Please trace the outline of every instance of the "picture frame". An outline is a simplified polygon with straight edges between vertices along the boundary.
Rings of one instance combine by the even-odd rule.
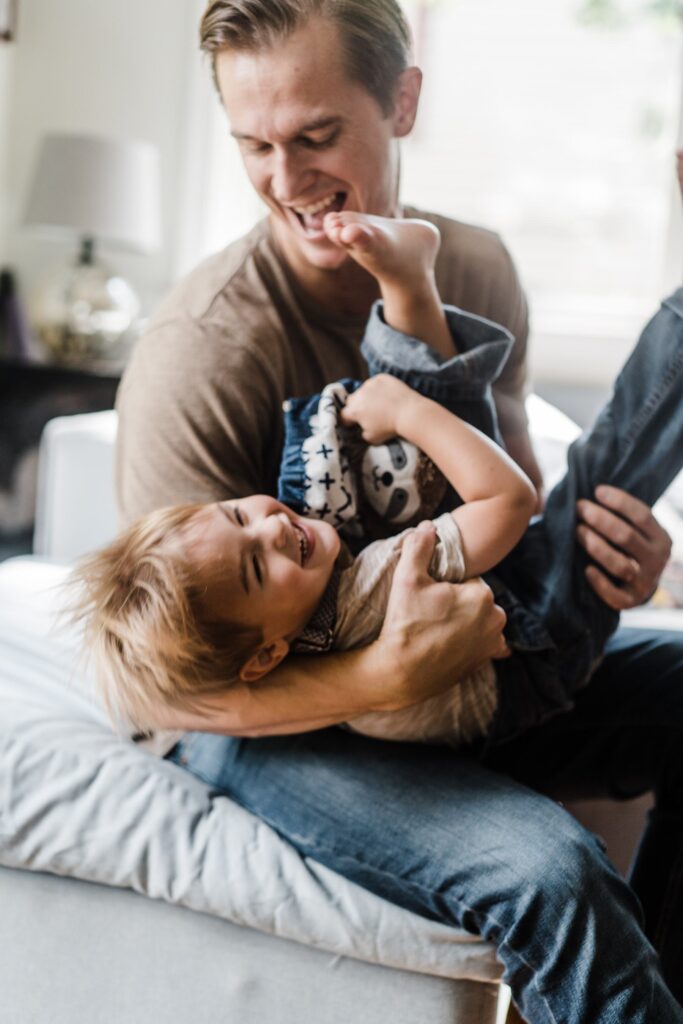
[[[0,41],[4,41],[8,42],[14,40],[16,33],[17,9],[17,0],[0,0]]]

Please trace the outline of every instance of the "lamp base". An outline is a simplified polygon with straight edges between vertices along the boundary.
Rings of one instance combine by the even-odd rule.
[[[33,313],[35,334],[52,360],[73,365],[117,357],[116,349],[139,317],[140,304],[136,294],[128,282],[113,272],[104,264],[91,258],[89,262],[80,261],[75,265],[63,267],[47,280],[36,297]]]

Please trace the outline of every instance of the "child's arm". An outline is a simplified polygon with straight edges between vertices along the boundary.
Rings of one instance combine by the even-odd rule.
[[[536,492],[528,478],[498,445],[435,402],[418,394],[398,379],[385,375],[379,375],[369,380],[349,398],[341,417],[348,423],[359,423],[366,442],[376,444],[398,435],[413,443],[428,455],[467,504],[451,512],[462,534],[467,577],[477,575],[493,567],[513,548],[524,532],[536,505]]]

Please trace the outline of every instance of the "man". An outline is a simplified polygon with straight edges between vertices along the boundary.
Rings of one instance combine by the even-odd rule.
[[[681,990],[681,835],[681,761],[669,739],[683,722],[683,645],[676,636],[621,632],[576,708],[477,758],[431,748],[376,743],[338,729],[304,733],[375,710],[407,706],[439,690],[487,656],[504,656],[503,615],[479,581],[453,587],[428,581],[429,537],[418,532],[404,548],[383,633],[365,652],[287,661],[256,687],[232,686],[201,714],[178,712],[168,726],[214,733],[182,741],[172,755],[266,820],[298,849],[400,905],[480,933],[497,944],[516,1001],[529,1022],[683,1021],[639,924],[639,907],[595,840],[554,803],[534,790],[626,795],[657,788],[658,805],[635,871],[650,936],[658,936],[669,984]],[[121,388],[118,490],[124,519],[177,500],[207,501],[274,489],[282,437],[281,402],[286,397],[314,392],[334,378],[366,375],[357,347],[376,285],[321,232],[324,213],[345,208],[398,217],[399,140],[413,128],[422,77],[408,62],[408,32],[393,0],[213,0],[202,19],[202,45],[213,59],[215,78],[251,181],[270,209],[268,220],[189,276],[160,310],[135,354]],[[496,235],[429,214],[443,239],[436,277],[443,299],[503,323],[517,336],[517,351],[495,394],[503,433],[511,452],[540,485],[522,410],[526,306],[512,263]],[[614,607],[636,605],[652,589],[668,554],[668,539],[644,505],[612,489],[582,506],[578,539],[596,561],[590,584]]]

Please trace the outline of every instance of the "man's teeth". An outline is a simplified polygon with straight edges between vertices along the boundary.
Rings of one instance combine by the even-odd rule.
[[[333,193],[316,202],[306,206],[293,208],[299,216],[312,216],[320,212],[333,204],[336,198],[336,193]]]

